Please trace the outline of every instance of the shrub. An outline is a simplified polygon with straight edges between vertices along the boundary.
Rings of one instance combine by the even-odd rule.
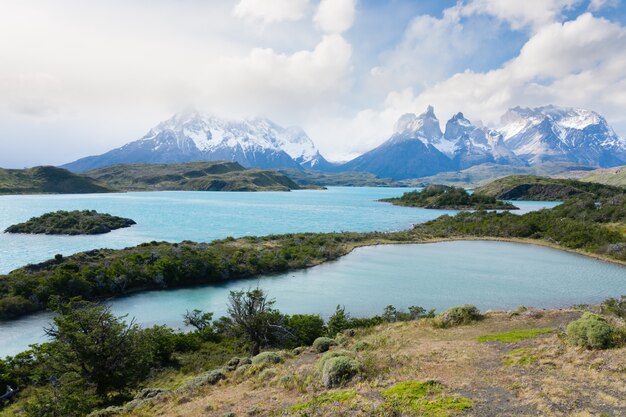
[[[281,357],[277,353],[273,352],[262,352],[252,358],[252,364],[256,365],[273,364],[277,364],[282,362]]]
[[[272,379],[278,375],[278,370],[275,368],[267,368],[262,371],[259,375],[259,379],[263,381],[267,381]]]
[[[204,385],[214,385],[221,380],[225,378],[225,372],[221,369],[216,369],[204,373],[194,378],[185,385],[191,388],[196,388],[200,387]]]
[[[368,350],[371,346],[368,342],[361,340],[362,341],[358,341],[354,346],[354,350],[357,352]]]
[[[326,337],[318,337],[313,343],[313,348],[314,348],[316,352],[321,353],[325,352],[329,350],[331,346],[335,346],[337,342],[333,339]]]
[[[626,295],[622,295],[619,299],[615,298],[610,298],[604,301],[601,306],[603,313],[608,314],[614,315],[621,318],[626,319]]]
[[[318,362],[318,366],[317,364],[319,370],[323,370],[324,366],[328,360],[332,359],[333,358],[345,356],[346,357],[352,357],[352,353],[345,351],[331,351],[324,353]]]
[[[445,328],[468,324],[479,320],[483,317],[477,307],[470,305],[464,305],[466,306],[455,307],[451,308],[447,311],[436,316],[433,321],[433,326],[440,328]]]
[[[35,303],[21,296],[7,296],[9,297],[0,298],[0,319],[10,319],[18,317],[22,315],[36,311],[38,307]]]
[[[577,346],[584,347],[588,349],[605,349],[611,347],[613,343],[614,328],[603,318],[595,314],[585,313],[581,318],[569,324],[566,330],[567,339],[568,343]]]
[[[339,356],[330,359],[325,363],[322,372],[322,383],[328,388],[339,386],[351,380],[355,376],[357,375],[360,369],[360,364],[355,360],[346,356]]]

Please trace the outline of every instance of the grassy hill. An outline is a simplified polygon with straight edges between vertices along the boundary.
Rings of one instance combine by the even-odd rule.
[[[115,188],[125,191],[154,191],[173,190],[196,191],[284,191],[295,190],[303,188],[288,177],[274,171],[254,169],[246,169],[236,162],[216,161],[197,162],[174,164],[120,164],[85,172],[83,176],[95,179]]]
[[[108,186],[89,178],[72,173],[64,169],[51,166],[41,166],[23,170],[17,169],[4,169],[0,168],[0,194],[45,194],[100,193],[113,192],[115,190]]]
[[[598,183],[615,186],[626,187],[626,166],[617,167],[604,169],[600,169],[589,172],[589,173],[581,178],[581,181]]]
[[[559,179],[526,175],[519,175],[502,178],[480,187],[475,190],[476,193],[482,194],[505,200],[528,200],[559,201],[580,196],[590,196],[595,198],[606,197],[623,194],[626,192],[624,189],[617,187],[566,179]]]
[[[277,171],[284,174],[299,184],[305,186],[315,185],[318,186],[339,186],[362,187],[401,187],[405,186],[404,184],[389,178],[379,178],[373,174],[364,172],[347,172],[327,173],[312,171],[284,170]]]
[[[525,175],[548,176],[562,175],[568,176],[571,171],[580,172],[587,172],[591,169],[570,163],[559,163],[551,162],[536,165],[531,167],[510,165],[502,165],[491,163],[487,163],[471,167],[461,171],[451,172],[443,172],[432,176],[419,178],[413,181],[409,180],[405,182],[413,186],[420,183],[427,184],[439,184],[452,185],[464,187],[474,187],[482,185],[499,178],[515,175]]]

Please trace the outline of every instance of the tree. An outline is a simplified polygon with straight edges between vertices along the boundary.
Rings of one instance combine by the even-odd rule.
[[[330,337],[334,337],[338,333],[351,327],[350,317],[348,313],[346,313],[345,308],[339,305],[337,305],[335,313],[330,317],[327,324],[328,334]]]
[[[283,323],[285,317],[272,307],[275,303],[275,299],[269,299],[262,289],[257,288],[246,291],[231,291],[229,296],[228,311],[231,320],[230,325],[234,334],[243,338],[250,343],[250,351],[252,355],[257,355],[260,351],[261,347],[268,345],[275,341],[278,334],[284,334],[287,330]]]
[[[122,391],[139,382],[147,375],[154,360],[153,353],[147,339],[143,337],[143,332],[132,320],[128,325],[124,320],[124,316],[118,318],[112,314],[109,307],[80,300],[73,300],[66,304],[59,306],[53,325],[45,330],[46,334],[53,339],[53,349],[48,349],[46,361],[52,376],[58,378],[64,377],[82,381],[87,384],[92,384],[96,395],[102,399],[112,391]]]
[[[183,316],[185,325],[194,327],[196,329],[196,333],[204,340],[208,340],[214,338],[216,335],[215,329],[212,322],[213,316],[213,312],[205,312],[199,309],[195,309],[187,312]]]
[[[297,345],[305,345],[307,346],[312,344],[314,340],[323,335],[325,331],[325,327],[323,319],[319,315],[297,314],[289,317],[287,321],[287,325],[291,331],[297,338],[295,341]]]

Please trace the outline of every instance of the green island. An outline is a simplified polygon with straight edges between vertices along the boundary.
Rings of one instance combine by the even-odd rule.
[[[419,207],[431,209],[464,210],[515,210],[519,208],[510,203],[498,200],[494,197],[478,193],[469,194],[464,188],[442,185],[429,185],[421,191],[413,191],[404,193],[401,197],[382,199],[379,201],[388,202],[398,206],[415,207]]]
[[[312,186],[308,187],[298,185],[287,176],[271,170],[253,169],[246,169],[237,162],[217,161],[201,161],[195,162],[172,164],[127,164],[115,165],[82,173],[83,176],[102,182],[113,188],[123,191],[163,191],[167,190],[188,191],[284,191],[297,190],[305,188],[321,188]]]
[[[499,199],[516,200],[555,201],[560,201],[576,197],[585,197],[596,198],[609,197],[626,193],[626,189],[619,187],[596,183],[579,181],[567,179],[560,179],[523,175],[516,175],[502,178],[480,187],[476,188],[475,192]]]
[[[121,250],[93,250],[20,268],[0,277],[0,317],[10,319],[46,309],[57,313],[47,331],[51,341],[33,346],[27,351],[0,361],[0,384],[20,389],[0,402],[0,415],[8,417],[68,417],[237,416],[244,415],[293,416],[380,416],[533,415],[566,416],[574,403],[582,415],[621,415],[625,410],[621,399],[626,361],[626,296],[611,298],[598,305],[549,310],[520,307],[510,311],[483,312],[471,305],[455,307],[440,313],[415,305],[404,311],[390,306],[374,317],[353,317],[340,305],[327,321],[315,314],[285,314],[274,308],[274,300],[260,288],[230,292],[227,316],[215,319],[210,311],[188,310],[183,319],[193,331],[183,332],[163,326],[143,328],[124,317],[116,317],[101,300],[145,290],[199,285],[312,266],[347,254],[355,247],[374,244],[417,243],[464,239],[498,239],[546,245],[626,265],[626,194],[597,192],[573,196],[554,208],[518,215],[483,210],[446,215],[404,231],[388,233],[308,233],[228,239],[207,243],[176,243],[152,242]]]
[[[99,213],[94,210],[86,210],[64,211],[59,211],[47,213],[40,216],[32,218],[25,222],[10,226],[5,231],[5,233],[39,234],[60,235],[83,235],[104,234],[120,228],[129,227],[137,223],[134,220],[126,218],[115,216],[105,213]]]
[[[114,192],[115,190],[105,184],[98,182],[93,179],[78,175],[64,169],[51,166],[41,166],[23,170],[17,169],[6,169],[0,168],[0,194],[65,194],[74,193],[78,194],[87,193],[101,193]]]

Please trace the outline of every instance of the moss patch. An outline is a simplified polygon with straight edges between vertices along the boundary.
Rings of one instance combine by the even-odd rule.
[[[533,328],[535,329],[517,330],[507,332],[495,334],[486,335],[478,337],[477,340],[480,342],[485,342],[496,341],[504,343],[513,343],[529,339],[535,338],[541,335],[553,333],[556,330],[553,328]]]
[[[350,389],[348,390],[344,390],[329,392],[320,395],[309,401],[297,404],[289,408],[289,411],[293,412],[297,412],[306,410],[314,406],[321,406],[333,404],[336,402],[340,403],[348,401],[353,399],[356,397],[356,393],[354,389]]]
[[[429,380],[431,381],[407,381],[381,391],[389,409],[413,415],[440,417],[445,417],[454,415],[461,411],[471,408],[474,401],[464,397],[445,395],[443,392],[445,387],[440,382]]]
[[[504,365],[511,366],[515,365],[520,366],[524,366],[532,364],[538,361],[538,357],[534,354],[534,350],[530,348],[521,348],[512,351],[504,355]]]

